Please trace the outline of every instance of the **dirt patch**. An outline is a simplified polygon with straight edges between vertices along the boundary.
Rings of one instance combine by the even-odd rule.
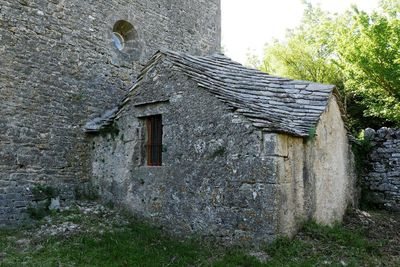
[[[354,210],[345,217],[343,223],[346,228],[356,231],[361,230],[366,238],[371,241],[381,243],[380,250],[382,254],[393,258],[393,261],[400,262],[400,212],[394,213],[383,211],[368,211]]]

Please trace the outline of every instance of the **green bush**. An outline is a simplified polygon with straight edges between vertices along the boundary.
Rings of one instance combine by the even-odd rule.
[[[59,193],[57,189],[53,187],[39,184],[32,188],[32,193],[34,200],[34,202],[28,205],[27,211],[30,217],[31,218],[35,220],[39,220],[45,217],[50,214],[51,210],[50,212],[49,208],[51,201],[51,199],[58,197]]]

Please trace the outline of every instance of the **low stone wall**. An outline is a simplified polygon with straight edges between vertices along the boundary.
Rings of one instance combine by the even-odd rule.
[[[376,131],[370,128],[365,130],[365,139],[370,140],[371,141],[372,149],[368,159],[370,167],[368,172],[364,177],[364,182],[365,196],[369,202],[385,208],[389,210],[400,211],[400,129],[396,130],[384,127]]]

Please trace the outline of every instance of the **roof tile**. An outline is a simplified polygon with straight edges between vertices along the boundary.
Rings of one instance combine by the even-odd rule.
[[[297,136],[309,136],[309,130],[316,126],[321,115],[326,108],[329,99],[335,86],[294,80],[272,76],[257,70],[245,67],[220,54],[209,56],[194,56],[165,50],[157,52],[143,70],[136,83],[132,88],[123,102],[116,111],[116,115],[121,113],[124,106],[134,94],[144,75],[161,60],[169,61],[175,69],[185,74],[194,80],[199,86],[210,92],[227,105],[235,109],[239,113],[249,118],[253,125],[268,131],[285,133]],[[96,122],[109,123],[117,116],[108,114]],[[92,124],[91,131],[99,127]]]

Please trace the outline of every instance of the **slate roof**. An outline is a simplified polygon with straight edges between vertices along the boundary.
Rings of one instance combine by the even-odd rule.
[[[209,56],[195,56],[169,51],[159,51],[150,60],[139,76],[137,81],[130,90],[123,102],[115,109],[108,111],[101,117],[91,121],[85,127],[85,132],[95,132],[99,130],[121,114],[123,107],[127,104],[149,69],[156,65],[161,60],[166,60],[172,63],[174,68],[192,78],[199,86],[210,92],[223,102],[250,120],[254,126],[270,132],[280,132],[303,137],[308,136],[311,128],[316,127],[320,117],[327,107],[328,101],[332,93],[338,94],[333,85],[326,85],[305,81],[294,80],[272,76],[254,69],[248,68],[220,54]]]

